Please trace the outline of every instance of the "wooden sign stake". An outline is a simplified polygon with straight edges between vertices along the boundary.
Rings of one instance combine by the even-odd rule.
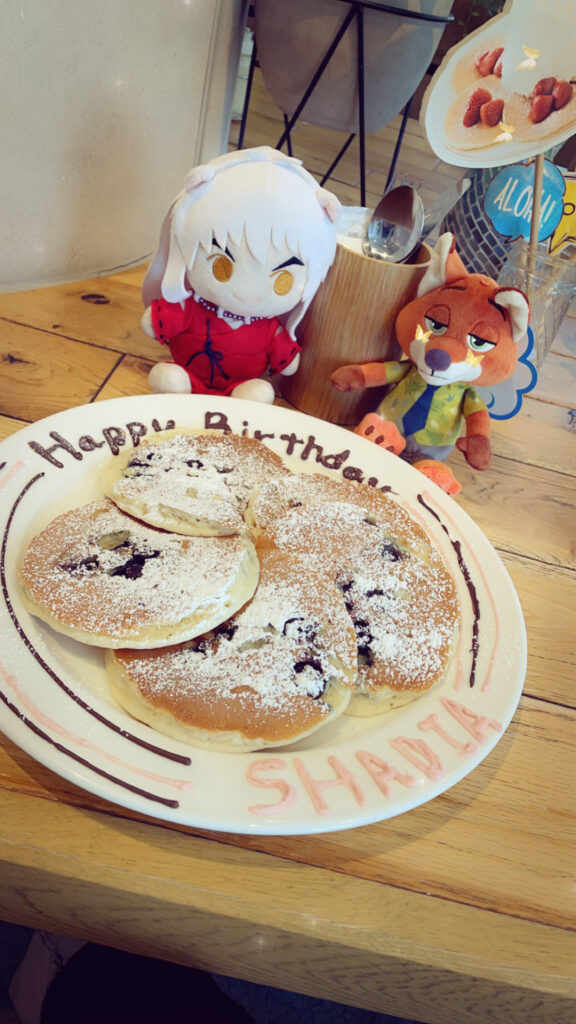
[[[543,186],[544,162],[544,154],[541,153],[536,156],[534,163],[534,180],[530,231],[529,248],[530,253],[533,254],[537,251],[538,245],[538,237]]]

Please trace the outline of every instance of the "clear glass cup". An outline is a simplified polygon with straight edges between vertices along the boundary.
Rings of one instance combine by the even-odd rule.
[[[518,239],[511,246],[498,278],[498,284],[520,288],[527,296],[531,309],[530,325],[534,334],[534,351],[532,360],[539,369],[550,349],[572,301],[576,296],[576,248],[570,245],[556,255],[550,255],[542,245],[532,252],[526,239]]]

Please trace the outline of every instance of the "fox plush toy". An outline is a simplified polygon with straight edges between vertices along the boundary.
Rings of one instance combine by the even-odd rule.
[[[399,311],[395,323],[396,335],[404,357],[399,361],[350,365],[338,368],[331,376],[331,385],[342,391],[358,391],[369,387],[390,386],[376,412],[365,415],[355,432],[405,458],[450,494],[459,493],[461,486],[443,461],[456,445],[471,466],[478,470],[487,469],[491,461],[489,412],[473,385],[493,385],[504,381],[514,373],[518,359],[518,342],[526,334],[529,320],[529,302],[522,291],[509,287],[502,287],[485,275],[468,273],[456,251],[453,235],[445,232],[438,240],[429,267],[421,280],[416,297]]]

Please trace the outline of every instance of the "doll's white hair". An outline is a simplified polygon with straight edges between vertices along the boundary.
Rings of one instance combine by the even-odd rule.
[[[304,291],[298,304],[285,315],[286,326],[292,335],[333,261],[336,249],[336,226],[340,209],[339,201],[333,194],[320,187],[299,161],[269,147],[259,147],[226,154],[195,168],[187,175],[184,187],[173,202],[162,228],[158,250],[144,280],[143,297],[145,306],[160,295],[169,302],[181,302],[191,294],[186,273],[194,262],[199,245],[209,252],[214,237],[223,249],[230,241],[236,247],[244,241],[257,262],[264,262],[270,244],[278,249],[285,245],[290,253],[302,260],[308,271]]]

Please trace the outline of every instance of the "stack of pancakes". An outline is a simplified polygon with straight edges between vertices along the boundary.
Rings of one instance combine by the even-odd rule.
[[[250,751],[291,743],[318,730],[342,714],[373,715],[416,698],[444,679],[457,630],[459,607],[454,581],[425,532],[398,503],[372,487],[318,474],[295,474],[262,442],[236,434],[161,432],[113,464],[104,483],[105,499],[60,515],[27,547],[20,572],[28,608],[58,631],[89,644],[105,647],[111,690],[123,708],[158,731],[185,742],[224,751]]]

